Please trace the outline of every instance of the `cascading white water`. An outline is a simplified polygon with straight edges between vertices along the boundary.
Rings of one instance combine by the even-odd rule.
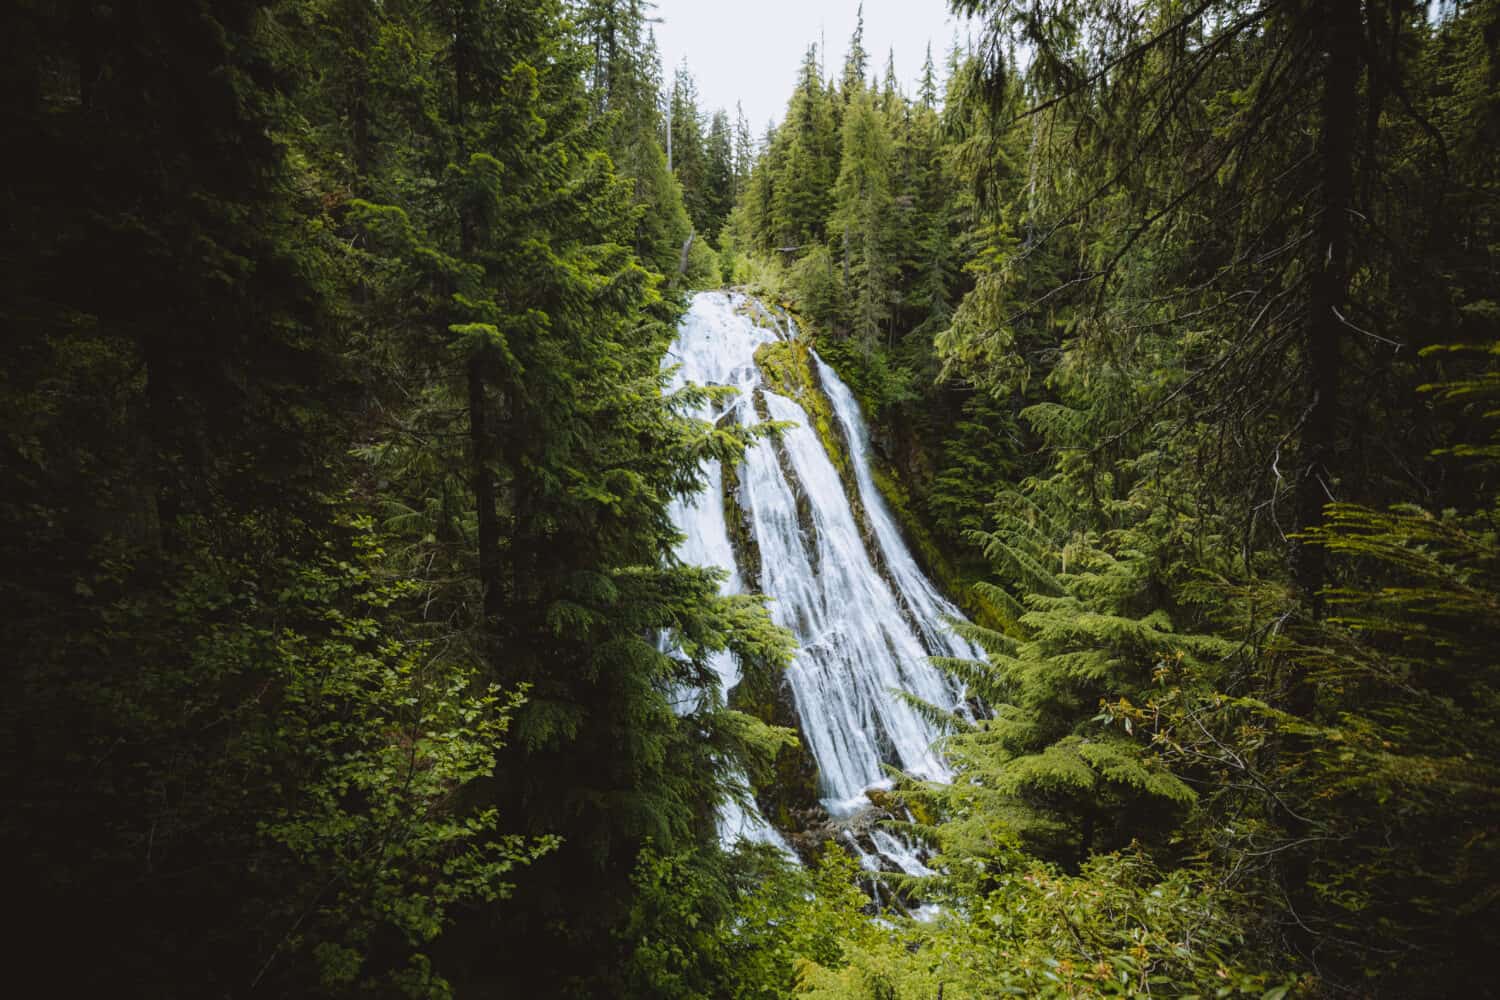
[[[927,661],[930,656],[974,656],[976,651],[951,631],[944,619],[958,613],[920,573],[871,474],[868,434],[850,390],[815,354],[818,377],[847,439],[859,497],[869,523],[874,552],[868,549],[835,467],[800,405],[766,388],[754,359],[756,349],[780,336],[736,311],[759,304],[725,292],[697,294],[664,364],[677,366],[672,388],[689,383],[736,386],[741,392],[725,411],[698,414],[705,419],[733,419],[747,426],[757,424],[756,394],[772,420],[795,423],[775,441],[764,437],[750,448],[738,472],[738,504],[747,519],[759,555],[760,579],[746,582],[738,573],[721,497],[723,473],[716,465],[706,470],[709,485],[700,495],[675,502],[672,515],[686,537],[678,552],[685,561],[727,569],[726,593],[756,590],[769,596],[773,620],[793,631],[799,646],[787,675],[804,740],[818,768],[823,804],[834,817],[849,816],[870,805],[866,791],[889,786],[884,764],[933,780],[948,778],[947,767],[933,748],[940,733],[895,692],[902,690],[949,711],[966,712],[960,691]],[[734,811],[721,823],[724,835],[776,840],[764,819]],[[879,852],[909,872],[920,866],[913,852],[882,831],[874,840]],[[715,665],[727,692],[738,680],[738,670],[725,655]]]
[[[884,497],[875,484],[871,468],[869,435],[852,392],[830,367],[814,352],[813,359],[824,390],[842,427],[849,446],[860,499],[865,508],[887,568],[892,576],[902,600],[911,610],[913,620],[932,655],[968,659],[982,658],[982,651],[958,636],[945,624],[947,620],[961,618],[960,611],[940,594],[920,570],[905,544]]]

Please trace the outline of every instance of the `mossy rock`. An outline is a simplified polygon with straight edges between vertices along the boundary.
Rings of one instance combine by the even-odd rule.
[[[770,330],[780,336],[785,332],[775,323],[775,318],[758,297],[752,295],[748,295],[734,310],[737,314],[748,318],[757,326]]]
[[[866,548],[880,572],[885,572],[869,526],[868,517],[860,498],[847,439],[822,386],[808,346],[803,341],[783,341],[764,345],[756,351],[755,361],[769,389],[794,401],[808,414],[812,429],[837,472],[847,503],[866,543]]]
[[[802,339],[765,344],[757,349],[754,358],[768,389],[795,401],[808,415],[812,427],[843,481],[853,483],[853,470],[842,428],[820,384],[808,345]]]
[[[757,679],[748,677],[732,690],[729,697],[729,707],[756,717],[769,724],[794,729],[800,734],[797,745],[783,747],[775,760],[773,782],[756,789],[756,799],[763,816],[779,829],[791,833],[807,830],[827,822],[827,814],[821,802],[821,784],[816,763],[807,747],[789,685],[782,674]]]
[[[900,589],[895,584],[875,538],[868,514],[860,497],[848,440],[823,387],[808,344],[799,340],[761,345],[754,357],[768,388],[795,401],[808,413],[813,429],[838,472],[848,505],[864,539],[866,551],[877,572],[885,579],[899,599]],[[985,609],[965,600],[971,589],[953,568],[951,563],[912,511],[908,493],[888,465],[876,460],[871,471],[876,486],[892,510],[907,546],[915,553],[918,563],[943,592],[954,595],[955,602],[967,612],[984,614],[986,624],[994,620]],[[765,419],[764,406],[757,409]]]
[[[744,510],[741,495],[740,468],[739,463],[724,463],[721,480],[721,502],[732,551],[740,578],[747,590],[758,592],[760,587],[761,557],[750,521]]]
[[[982,627],[1009,633],[1014,630],[1016,622],[996,604],[983,598],[972,586],[972,581],[959,572],[954,563],[914,511],[910,495],[895,469],[882,461],[872,462],[872,479],[893,514],[904,540],[924,572],[966,615]]]

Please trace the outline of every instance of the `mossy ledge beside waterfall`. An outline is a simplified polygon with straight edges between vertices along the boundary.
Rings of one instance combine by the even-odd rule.
[[[917,853],[886,832],[860,821],[873,807],[870,794],[890,787],[889,768],[940,781],[949,773],[936,745],[942,734],[905,699],[907,694],[948,712],[967,713],[963,692],[929,663],[929,658],[979,656],[947,623],[960,613],[922,576],[871,476],[868,434],[851,392],[805,343],[790,317],[777,318],[752,298],[709,291],[696,296],[664,363],[675,368],[673,387],[688,383],[735,387],[739,394],[703,418],[752,426],[770,420],[785,427],[758,440],[736,469],[708,469],[708,489],[674,504],[673,516],[686,537],[678,553],[683,560],[726,569],[726,589],[766,594],[774,620],[794,633],[799,647],[781,688],[747,706],[774,721],[797,726],[816,777],[816,788],[764,788],[758,795],[765,816],[725,815],[725,836],[773,840],[839,835],[855,849],[866,867],[920,871]],[[814,385],[795,378],[785,363],[768,373],[770,357],[793,353],[809,355]],[[726,656],[719,671],[726,690],[733,690],[739,674]],[[814,774],[805,764],[784,769],[787,778]]]

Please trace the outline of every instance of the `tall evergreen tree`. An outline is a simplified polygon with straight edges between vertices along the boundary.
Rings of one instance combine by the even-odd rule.
[[[676,70],[668,99],[669,111],[667,117],[669,158],[672,170],[682,187],[684,202],[695,229],[708,234],[712,217],[710,209],[711,198],[703,116],[698,104],[697,86],[685,61]]]
[[[936,71],[933,59],[931,43],[929,42],[926,49],[925,57],[918,86],[918,99],[922,107],[929,109],[935,109],[937,105],[939,94]]]
[[[894,118],[900,114],[904,103],[900,90],[900,85],[896,75],[894,49],[888,50],[888,56],[880,89],[882,111],[889,118]]]
[[[3,631],[13,655],[11,698],[3,719],[6,849],[25,864],[14,890],[33,916],[21,946],[42,957],[61,945],[88,949],[91,961],[48,963],[52,989],[81,994],[128,988],[164,996],[210,993],[411,990],[432,986],[426,948],[456,901],[503,893],[505,871],[528,854],[525,844],[497,836],[495,815],[450,800],[492,768],[507,708],[473,666],[431,661],[427,638],[388,612],[409,598],[409,582],[387,576],[368,516],[346,495],[355,378],[339,361],[350,348],[343,251],[327,214],[355,170],[381,163],[380,75],[347,59],[330,71],[324,103],[349,123],[309,156],[289,146],[302,124],[287,104],[296,33],[272,30],[273,9],[249,3],[6,11],[10,94],[0,126],[18,150],[6,199],[6,255],[29,264],[7,272],[4,461],[11,490],[0,508],[12,606]],[[345,46],[377,46],[389,25],[366,10],[327,10]]]
[[[713,114],[705,144],[705,171],[706,199],[705,234],[716,239],[727,220],[733,205],[735,189],[735,156],[733,135],[727,113],[719,109]]]
[[[426,419],[464,428],[443,451],[425,445],[418,465],[407,441],[397,439],[373,452],[389,477],[439,461],[463,464],[467,488],[458,536],[472,546],[472,573],[450,599],[456,612],[470,618],[474,647],[504,684],[528,686],[528,701],[513,718],[514,749],[503,756],[488,793],[531,833],[561,835],[564,846],[517,882],[517,903],[501,921],[480,912],[464,922],[449,954],[468,984],[520,984],[550,994],[611,992],[628,963],[613,935],[630,913],[629,881],[647,840],[668,851],[706,849],[713,841],[713,803],[726,789],[726,764],[752,745],[709,682],[701,709],[679,716],[670,709],[674,690],[707,681],[705,650],[733,643],[747,664],[779,658],[778,644],[747,606],[718,598],[712,573],[659,562],[674,540],[665,505],[673,492],[692,488],[703,447],[722,452],[723,441],[661,399],[660,357],[671,334],[656,278],[639,265],[629,247],[636,228],[630,183],[615,176],[600,147],[606,136],[584,88],[584,52],[565,35],[558,6],[490,6],[466,0],[443,13],[449,92],[431,115],[454,154],[426,205],[356,206],[385,263],[384,308],[408,308],[414,339],[398,349],[438,377]],[[522,966],[491,960],[479,939],[502,940],[550,960]],[[649,636],[658,630],[682,634],[690,656],[664,653]],[[421,507],[426,476],[402,485],[406,509]]]
[[[756,147],[742,105],[737,103],[733,137],[734,158],[733,163],[734,198],[737,202],[744,194],[747,189],[756,157]]]
[[[865,89],[869,58],[868,53],[864,46],[864,25],[863,2],[858,5],[856,25],[851,37],[843,68],[840,91],[846,105],[858,91]]]
[[[777,169],[773,185],[773,208],[771,242],[791,252],[823,239],[839,167],[839,139],[835,123],[833,94],[824,88],[818,74],[817,49],[810,47],[805,55],[798,85],[789,103],[786,124],[777,131],[774,152],[767,157]]]
[[[633,203],[639,207],[633,247],[642,261],[659,273],[673,273],[679,265],[681,249],[691,226],[683,204],[683,191],[666,164],[664,124],[658,100],[662,85],[660,61],[649,19],[651,5],[640,0],[588,0],[576,16],[593,50],[594,60],[590,89],[596,113],[610,116],[607,148],[619,172],[633,181]]]
[[[890,226],[894,202],[893,183],[894,151],[884,117],[871,92],[863,91],[855,96],[846,113],[843,132],[842,158],[836,190],[837,207],[831,223],[834,234],[838,237],[853,333],[870,349],[881,337],[890,316],[897,268]]]

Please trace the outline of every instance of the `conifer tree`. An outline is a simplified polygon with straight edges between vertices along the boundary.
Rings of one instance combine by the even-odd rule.
[[[896,117],[900,113],[903,102],[898,79],[896,75],[895,64],[894,47],[888,51],[888,56],[880,89],[881,101],[881,109],[888,119]]]
[[[356,206],[357,217],[380,257],[382,309],[408,311],[402,364],[423,375],[421,418],[432,443],[395,438],[368,451],[382,474],[394,480],[412,546],[426,547],[429,527],[403,512],[422,508],[433,466],[462,483],[453,538],[468,558],[433,596],[500,682],[530,691],[513,722],[514,741],[485,790],[529,834],[561,836],[564,845],[516,882],[516,905],[504,915],[472,912],[452,935],[464,984],[506,983],[551,994],[612,992],[629,962],[614,936],[632,906],[626,888],[647,840],[668,852],[709,850],[715,801],[727,793],[734,759],[765,750],[764,731],[725,711],[704,659],[708,650],[734,644],[746,666],[780,660],[779,639],[753,607],[719,598],[713,573],[659,562],[674,540],[665,505],[673,493],[693,488],[702,454],[730,455],[731,441],[680,415],[697,397],[663,401],[658,360],[668,343],[670,310],[629,247],[638,230],[631,181],[617,177],[602,149],[609,117],[591,119],[582,52],[564,33],[558,7],[517,6],[460,5],[442,39],[451,95],[428,115],[462,159],[446,166],[429,204]],[[503,940],[549,960],[521,968],[493,960],[485,941]],[[677,691],[707,683],[700,708],[680,715],[671,710]],[[664,653],[651,638],[658,631],[682,635],[683,654]],[[606,906],[593,893],[613,883]]]
[[[816,48],[809,48],[805,56],[799,82],[789,103],[786,123],[777,132],[775,143],[769,146],[767,169],[775,171],[772,181],[772,229],[769,241],[794,253],[824,239],[827,223],[834,201],[833,188],[839,169],[839,137],[834,123],[834,96],[823,87],[818,75]]]
[[[668,99],[669,109],[667,117],[669,160],[672,170],[682,187],[684,203],[695,230],[711,236],[711,194],[709,181],[703,117],[699,108],[696,84],[685,61],[676,69]]]
[[[608,150],[619,172],[633,182],[633,202],[640,207],[633,246],[640,259],[658,273],[673,273],[679,265],[681,248],[688,236],[690,222],[684,209],[681,185],[667,168],[663,116],[657,102],[662,85],[660,61],[653,33],[648,22],[650,5],[637,0],[590,0],[576,16],[595,54],[591,90],[596,113],[610,116]]]
[[[5,376],[7,498],[0,509],[5,556],[16,560],[4,637],[14,656],[10,706],[1,724],[10,815],[2,827],[6,850],[27,864],[13,891],[31,914],[37,956],[64,943],[89,950],[90,962],[48,963],[52,989],[83,994],[128,988],[157,995],[398,991],[425,996],[437,988],[427,947],[460,901],[498,898],[508,870],[541,845],[498,835],[496,813],[452,801],[490,769],[511,707],[474,665],[432,660],[427,638],[392,612],[410,599],[412,581],[391,575],[369,517],[347,494],[356,380],[350,364],[349,263],[327,210],[393,159],[376,141],[398,126],[380,105],[385,75],[350,52],[389,41],[391,24],[371,11],[337,5],[326,11],[340,46],[320,95],[293,89],[303,9],[221,4],[75,9],[67,19],[37,8],[3,14],[12,89],[0,130],[20,143],[6,195],[6,252],[31,263],[7,272]],[[301,109],[349,123],[311,141]],[[71,593],[65,628],[54,627],[62,594]],[[95,276],[86,286],[67,281],[73,267]],[[288,17],[287,30],[269,30],[274,13]]]
[[[705,144],[705,169],[706,201],[705,234],[717,240],[733,206],[735,183],[735,160],[733,138],[727,113],[719,109],[713,114]]]
[[[932,54],[932,49],[930,41],[926,49],[925,57],[918,86],[918,99],[922,107],[931,110],[936,110],[939,94],[936,72]]]
[[[185,4],[13,4],[0,11],[0,125],[9,169],[0,193],[0,540],[8,685],[0,709],[0,845],[15,862],[16,946],[61,994],[414,996],[915,997],[1001,994],[1412,998],[1492,995],[1497,855],[1497,469],[1500,2],[956,0],[982,34],[950,54],[942,93],[930,46],[914,97],[864,49],[863,8],[842,66],[809,48],[783,119],[756,145],[743,115],[705,114],[685,65],[664,81],[647,0],[191,0]],[[913,706],[941,727],[954,782],[896,781],[867,818],[907,837],[926,868],[868,872],[835,849],[802,871],[768,848],[720,848],[718,805],[762,777],[788,734],[727,708],[708,657],[724,650],[765,690],[788,650],[757,599],[722,597],[716,573],[678,563],[669,500],[700,488],[704,460],[734,463],[751,435],[689,418],[724,389],[664,390],[662,359],[693,283],[717,281],[709,239],[725,269],[797,308],[800,329],[860,397],[876,483],[922,564],[971,616],[956,626],[987,658],[941,663],[971,696],[960,712]]]
[[[737,102],[733,138],[734,157],[733,162],[734,202],[738,201],[746,192],[756,157],[756,149],[742,105]]]
[[[866,73],[868,69],[869,56],[864,46],[864,27],[863,2],[858,5],[856,25],[851,37],[843,68],[840,90],[841,95],[845,104],[849,103],[856,93],[866,88]]]
[[[854,97],[846,113],[842,141],[842,160],[835,194],[837,207],[830,225],[839,242],[852,330],[868,350],[880,339],[891,312],[894,279],[897,271],[889,221],[894,206],[893,181],[894,151],[885,120],[871,92],[862,91]]]

